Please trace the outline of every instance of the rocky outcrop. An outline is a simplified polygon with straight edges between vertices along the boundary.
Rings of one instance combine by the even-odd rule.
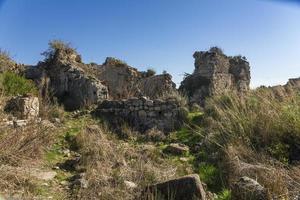
[[[44,62],[39,63],[38,66],[27,67],[26,73],[26,77],[35,80],[40,88],[42,92],[43,96],[45,96],[49,93],[53,94],[64,105],[67,110],[73,110],[94,104],[108,98],[108,93],[107,88],[102,82],[97,79],[90,73],[86,69],[85,64],[81,63],[80,60],[76,54],[69,55],[63,56],[58,52],[56,56],[51,60]]]
[[[232,57],[227,56],[218,48],[214,47],[207,51],[195,52],[193,56],[195,59],[195,69],[193,74],[186,76],[184,80],[183,80],[179,89],[187,95],[191,104],[196,103],[203,106],[206,98],[214,95],[221,94],[231,91],[235,91],[241,94],[249,90],[250,78],[250,67],[248,62],[245,58],[240,56]]]
[[[237,200],[241,199],[250,200],[266,200],[268,199],[267,190],[256,181],[248,177],[244,176],[245,177],[242,177],[237,181],[232,189],[233,198]]]
[[[132,97],[146,96],[152,98],[156,98],[160,95],[171,90],[175,89],[175,85],[172,81],[172,76],[168,74],[156,75],[151,74],[146,72],[141,72],[136,69],[117,59],[108,57],[103,65],[97,67],[97,78],[105,83],[108,87],[109,92],[109,96],[114,100],[127,98]]]
[[[8,101],[6,106],[5,107],[5,111],[10,113],[15,117],[18,119],[27,120],[32,120],[37,118],[39,114],[39,100],[38,98],[33,96],[26,95],[24,96],[20,96],[14,97]]]
[[[126,122],[138,130],[144,132],[147,130],[154,128],[167,132],[174,130],[176,127],[180,127],[183,121],[185,115],[184,111],[174,99],[169,99],[164,101],[158,99],[154,100],[150,100],[144,97],[139,98],[133,98],[125,100],[108,100],[101,102],[95,112],[96,116],[108,118],[110,123],[115,123]]]
[[[185,176],[180,178],[157,184],[149,186],[146,189],[143,193],[141,199],[147,200],[154,199],[169,200],[167,199],[180,200],[204,200],[206,199],[206,195],[199,177],[199,176],[195,174],[193,175]]]

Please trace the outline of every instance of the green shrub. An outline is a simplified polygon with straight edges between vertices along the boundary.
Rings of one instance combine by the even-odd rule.
[[[206,163],[202,163],[199,168],[199,172],[200,178],[203,182],[207,184],[208,188],[212,191],[220,191],[219,188],[222,187],[222,182],[220,179],[220,172],[218,168],[211,164]]]
[[[0,89],[1,93],[3,93],[8,96],[23,95],[30,93],[31,94],[37,95],[38,91],[34,83],[31,81],[21,76],[15,74],[11,72],[5,72],[1,74],[0,75]]]

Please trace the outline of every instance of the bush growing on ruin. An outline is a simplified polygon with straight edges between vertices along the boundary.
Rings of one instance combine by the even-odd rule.
[[[58,56],[68,57],[68,55],[76,55],[75,61],[76,60],[77,62],[81,62],[81,58],[80,55],[77,54],[76,49],[72,47],[71,43],[68,43],[61,40],[52,40],[47,44],[49,45],[48,49],[41,54],[42,55],[45,57],[45,62],[49,62],[54,59]]]
[[[157,73],[156,72],[154,69],[150,68],[148,70],[147,68],[146,75],[148,77],[153,76]]]
[[[214,53],[220,54],[224,54],[223,50],[219,47],[215,46],[213,48],[212,46],[209,50],[209,52]]]

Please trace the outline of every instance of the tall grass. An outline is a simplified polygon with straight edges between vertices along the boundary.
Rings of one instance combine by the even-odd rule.
[[[300,96],[296,95],[292,96],[284,101],[281,101],[272,96],[267,90],[256,90],[243,97],[239,97],[233,94],[225,96],[219,96],[209,100],[208,104],[205,110],[206,127],[207,126],[209,131],[215,133],[215,139],[221,144],[225,145],[232,141],[238,140],[251,147],[257,150],[265,150],[273,156],[281,161],[290,162],[294,155],[291,155],[296,151],[294,143],[300,141]]]
[[[270,197],[291,198],[295,192],[300,192],[300,175],[299,170],[295,170],[293,166],[300,160],[300,98],[299,94],[294,93],[285,99],[277,99],[273,94],[271,90],[265,89],[257,89],[241,97],[235,94],[231,94],[214,97],[208,100],[204,111],[203,124],[208,135],[209,141],[215,149],[210,147],[210,151],[219,152],[219,163],[221,164],[224,178],[229,186],[241,176],[248,176],[257,180],[268,190]]]

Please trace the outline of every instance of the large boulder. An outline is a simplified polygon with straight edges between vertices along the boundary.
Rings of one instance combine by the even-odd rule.
[[[266,200],[268,199],[267,190],[256,181],[255,180],[245,176],[243,177],[242,177],[236,182],[232,188],[232,192],[234,199],[239,200],[239,199],[250,200]]]
[[[231,57],[226,55],[218,48],[214,47],[207,51],[195,52],[193,56],[195,59],[195,69],[193,74],[186,76],[184,80],[183,80],[179,89],[188,96],[189,100],[191,104],[196,103],[203,106],[206,98],[211,96],[225,93],[234,91],[241,94],[245,93],[249,90],[250,78],[250,68],[249,64],[245,58],[240,56]]]
[[[147,200],[154,199],[169,200],[167,199],[178,200],[204,200],[206,199],[206,195],[201,182],[199,176],[195,174],[186,176],[180,178],[149,186],[144,190],[141,198]]]

